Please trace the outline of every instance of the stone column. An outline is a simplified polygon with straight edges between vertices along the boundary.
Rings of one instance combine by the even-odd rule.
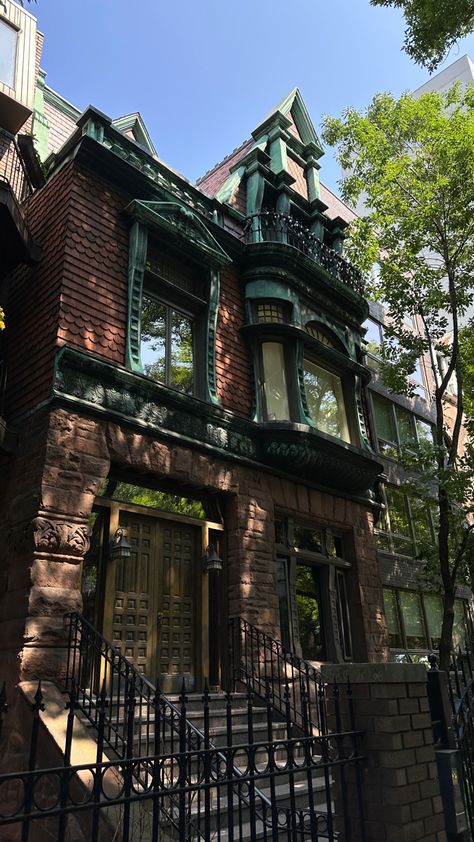
[[[323,682],[351,683],[356,729],[362,730],[361,751],[367,756],[362,773],[362,793],[365,816],[367,842],[445,842],[446,838],[435,756],[427,691],[426,668],[422,665],[390,664],[363,664],[329,665],[321,667]],[[336,773],[334,796],[337,816],[343,814],[340,804],[345,803],[350,815],[357,819],[359,815],[357,781],[354,776],[346,777],[344,791]],[[329,727],[334,729],[334,717],[330,717]],[[353,842],[361,837],[355,836]]]

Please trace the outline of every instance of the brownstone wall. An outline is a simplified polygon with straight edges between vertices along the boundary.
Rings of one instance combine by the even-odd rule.
[[[245,322],[244,304],[240,288],[238,275],[234,267],[228,267],[222,271],[221,280],[220,302],[218,318],[216,342],[216,371],[219,397],[224,407],[241,415],[250,416],[252,388],[251,375],[251,367],[248,349],[239,329]]]
[[[64,659],[64,632],[61,619],[66,611],[81,607],[79,564],[88,545],[88,519],[100,482],[108,475],[110,466],[130,475],[137,482],[150,475],[157,481],[167,479],[182,487],[184,493],[220,493],[225,501],[225,526],[228,539],[229,615],[241,615],[273,634],[280,630],[274,560],[274,510],[278,509],[351,532],[357,553],[353,560],[360,587],[353,606],[362,618],[367,655],[373,661],[386,657],[386,631],[381,611],[382,599],[370,519],[363,506],[336,498],[257,470],[231,465],[204,454],[135,433],[113,424],[55,409],[48,415],[45,410],[32,418],[24,428],[16,461],[11,463],[9,484],[4,498],[3,589],[0,599],[0,629],[9,634],[12,655],[21,650],[21,678],[26,679],[60,673]]]

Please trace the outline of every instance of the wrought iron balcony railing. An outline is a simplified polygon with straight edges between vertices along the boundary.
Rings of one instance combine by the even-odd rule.
[[[244,239],[246,243],[265,242],[279,242],[292,246],[313,260],[338,279],[360,295],[364,296],[364,284],[361,272],[322,241],[305,226],[296,219],[289,215],[273,211],[263,211],[247,218],[244,230]]]
[[[9,186],[14,196],[17,203],[20,204],[31,195],[33,191],[33,187],[20,153],[16,139],[0,130],[0,181]]]

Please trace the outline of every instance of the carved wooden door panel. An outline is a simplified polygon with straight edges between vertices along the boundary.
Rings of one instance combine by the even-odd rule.
[[[181,688],[184,676],[187,691],[196,688],[196,666],[200,652],[199,647],[197,600],[201,572],[199,562],[198,544],[199,530],[192,526],[175,522],[143,517],[120,511],[120,525],[125,528],[131,548],[131,559],[116,561],[113,599],[112,632],[113,643],[138,669],[154,682],[158,676],[162,692],[178,692]]]
[[[121,511],[119,524],[125,528],[131,548],[131,557],[127,559],[120,559],[115,562],[115,590],[113,604],[112,631],[113,644],[120,650],[123,655],[133,662],[136,668],[154,681],[156,674],[156,663],[155,659],[156,641],[156,561],[157,554],[156,523],[150,518],[142,519]]]
[[[160,529],[160,581],[158,587],[158,656],[161,687],[164,692],[176,692],[181,689],[183,676],[187,690],[195,689],[196,683],[195,667],[197,660],[198,639],[196,617],[196,606],[197,586],[200,572],[198,562],[196,535],[196,528],[171,522],[161,522]]]

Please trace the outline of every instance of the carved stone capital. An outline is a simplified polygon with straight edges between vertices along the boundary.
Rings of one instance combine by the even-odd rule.
[[[68,522],[47,517],[36,517],[32,522],[33,541],[35,549],[42,552],[56,553],[64,555],[82,556],[89,550],[91,530],[87,524],[80,524]]]

